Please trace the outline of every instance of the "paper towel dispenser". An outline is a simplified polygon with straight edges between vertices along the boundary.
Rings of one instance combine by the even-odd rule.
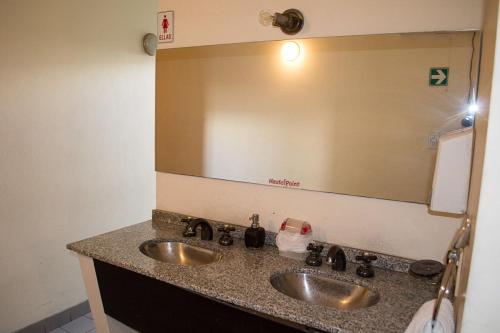
[[[466,213],[469,188],[472,159],[473,145],[473,128],[469,127],[444,134],[440,137],[439,142],[434,174],[430,207],[430,211],[458,214],[462,214]]]

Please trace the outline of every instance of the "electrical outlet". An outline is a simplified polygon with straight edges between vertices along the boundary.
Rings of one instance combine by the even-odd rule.
[[[439,132],[434,132],[430,134],[428,138],[428,149],[432,149],[434,150],[438,148],[439,140],[441,133]]]

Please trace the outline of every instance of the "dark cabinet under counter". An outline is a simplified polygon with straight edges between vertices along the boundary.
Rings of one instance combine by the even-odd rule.
[[[311,333],[320,331],[298,324],[261,314],[210,298],[172,285],[138,273],[97,260],[93,260],[105,313],[113,318],[138,331],[144,333],[178,332],[187,333],[299,333],[307,332]]]

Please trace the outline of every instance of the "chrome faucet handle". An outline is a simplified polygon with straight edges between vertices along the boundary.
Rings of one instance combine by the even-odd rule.
[[[359,276],[365,278],[370,278],[374,276],[375,274],[373,267],[371,266],[371,262],[375,260],[377,260],[377,256],[376,256],[366,252],[361,255],[358,255],[354,258],[358,261],[362,261],[362,264],[357,268],[356,273]]]
[[[306,250],[311,251],[312,254],[316,254],[320,255],[322,253],[324,246],[322,245],[317,245],[313,243],[309,243],[306,249]]]
[[[230,233],[231,232],[236,230],[234,226],[226,225],[220,225],[217,227],[217,231],[221,232],[222,234],[220,238],[219,239],[219,244],[223,245],[224,246],[229,246],[233,244],[233,239]]]
[[[191,223],[194,219],[190,217],[186,217],[188,218],[182,218],[181,221],[182,222],[186,223],[186,226],[183,232],[183,237],[192,237],[196,236],[196,232],[192,226]]]
[[[217,231],[222,232],[227,232],[225,233],[231,232],[236,230],[234,226],[231,226],[226,224],[224,225],[218,225],[217,227]]]
[[[306,259],[306,264],[312,266],[321,266],[322,262],[321,254],[323,250],[323,245],[317,245],[313,243],[309,243],[306,249],[311,252],[310,253]]]
[[[367,264],[370,264],[372,260],[373,261],[377,260],[377,256],[370,254],[367,252],[366,252],[361,255],[358,255],[354,258],[358,261],[361,261]]]
[[[184,222],[187,222],[186,227],[182,235],[185,237],[192,237],[196,236],[196,230],[198,226],[201,226],[201,240],[213,240],[213,230],[211,225],[206,219],[202,218],[189,218],[187,219],[183,219]]]

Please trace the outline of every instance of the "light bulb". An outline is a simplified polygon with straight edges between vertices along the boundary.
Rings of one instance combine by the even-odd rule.
[[[274,19],[274,17],[273,13],[269,10],[262,10],[259,14],[259,21],[261,25],[265,26],[269,26],[273,23]]]
[[[287,42],[282,46],[281,51],[281,55],[284,60],[290,62],[292,62],[298,59],[301,51],[298,43],[292,41],[288,42]]]
[[[479,106],[475,103],[474,102],[470,104],[469,103],[468,109],[469,113],[474,114],[479,110]]]

